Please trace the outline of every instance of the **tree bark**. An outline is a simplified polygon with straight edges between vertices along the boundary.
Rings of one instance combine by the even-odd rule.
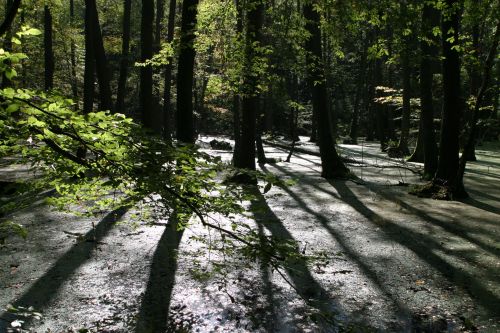
[[[442,63],[443,87],[443,106],[438,168],[434,180],[450,188],[452,192],[455,190],[458,172],[459,152],[459,139],[460,121],[462,113],[460,68],[460,55],[457,49],[459,41],[460,15],[459,10],[455,7],[461,2],[458,0],[446,0],[448,15],[443,15],[441,27],[442,39],[442,47],[444,59]]]
[[[153,90],[153,71],[151,66],[144,66],[140,68],[140,89],[139,93],[141,118],[144,126],[149,129],[154,129],[155,121],[154,117]],[[154,0],[142,0],[141,31],[141,62],[151,59],[153,55],[153,32],[154,10]]]
[[[438,152],[435,135],[434,126],[434,111],[432,87],[433,81],[433,73],[432,69],[433,57],[434,52],[433,47],[428,41],[433,39],[432,30],[439,19],[439,14],[437,10],[433,8],[432,4],[424,4],[422,15],[422,33],[426,38],[421,40],[420,45],[421,50],[420,73],[420,86],[421,110],[422,138],[424,157],[424,179],[432,179],[436,172],[438,163]]]
[[[161,48],[161,38],[162,22],[164,14],[164,0],[156,0],[156,6],[155,25],[154,46],[154,52],[158,52]]]
[[[85,14],[85,52],[84,75],[83,105],[83,112],[87,114],[93,111],[94,96],[95,70],[95,51],[94,47],[95,43],[94,18],[93,16],[95,12],[95,1],[86,1]]]
[[[187,143],[194,143],[195,139],[193,105],[193,83],[195,55],[194,43],[195,37],[195,31],[197,20],[197,12],[198,0],[184,0],[182,7],[182,15],[179,59],[178,64],[177,87],[177,138],[180,142]]]
[[[45,5],[44,8],[44,60],[45,68],[44,79],[45,77],[44,86],[46,91],[53,89],[54,69],[55,65],[53,49],[53,38],[52,15],[49,6]]]
[[[173,59],[171,56],[168,60],[168,63],[165,68],[164,79],[164,90],[163,94],[164,99],[163,110],[163,136],[166,141],[170,142],[172,133],[172,115],[173,113],[171,109],[171,89],[172,73],[173,65],[172,63]],[[171,43],[173,41],[175,24],[176,10],[177,5],[176,0],[170,0],[169,9],[167,32],[167,43]]]
[[[113,110],[112,99],[112,94],[110,84],[110,76],[103,40],[102,34],[99,21],[97,8],[96,4],[96,0],[89,0],[85,3],[90,4],[93,11],[92,16],[93,21],[92,24],[94,25],[93,32],[96,35],[92,38],[94,43],[93,46],[95,49],[95,66],[99,87],[100,110]]]
[[[410,126],[411,106],[411,80],[410,57],[410,40],[409,36],[403,36],[403,48],[401,58],[403,89],[403,105],[401,125],[401,132],[398,149],[402,156],[409,155],[408,143]],[[400,2],[401,10],[401,15],[403,19],[407,18],[407,5],[406,0]]]
[[[75,103],[78,99],[78,85],[76,67],[77,69],[76,56],[76,45],[75,41],[73,37],[71,37],[70,55],[71,69],[71,81],[72,93]],[[70,0],[69,4],[70,16],[70,24],[72,29],[74,26],[74,19],[75,15],[74,6],[74,0]]]
[[[477,124],[480,114],[480,107],[481,107],[489,84],[491,73],[498,47],[500,32],[500,21],[497,21],[496,31],[484,66],[483,75],[483,81],[478,93],[475,106],[474,106],[472,118],[469,128],[470,130],[462,156],[459,161],[458,173],[456,183],[456,192],[465,196],[467,195],[463,183],[463,179],[469,154],[474,151],[477,137]]]
[[[18,12],[19,8],[21,4],[21,0],[8,0],[6,6],[6,14],[4,20],[0,26],[0,36],[2,36],[10,30],[13,22]]]
[[[261,31],[263,20],[264,5],[262,0],[255,0],[248,4],[247,21],[247,25],[245,37],[245,43],[243,77],[243,85],[242,108],[241,136],[240,153],[237,154],[238,159],[234,159],[234,166],[238,168],[252,170],[256,170],[255,155],[256,125],[256,119],[258,104],[258,87],[259,79],[258,75],[254,72],[253,67],[257,54],[255,44],[261,42]],[[254,182],[253,178],[246,180]]]
[[[125,104],[126,86],[128,71],[129,58],[130,40],[131,9],[131,0],[124,0],[123,6],[122,45],[119,74],[117,92],[116,106],[115,107],[116,112],[126,113],[124,109]]]
[[[309,32],[310,36],[306,43],[307,58],[309,83],[313,94],[312,98],[313,110],[313,114],[317,114],[318,128],[318,135],[320,152],[322,164],[322,177],[329,179],[339,177],[345,177],[349,172],[347,168],[341,160],[337,152],[331,135],[329,115],[327,105],[327,92],[322,63],[322,52],[320,22],[320,16],[314,7],[315,1],[304,4],[303,8],[304,16],[306,20],[306,30]]]

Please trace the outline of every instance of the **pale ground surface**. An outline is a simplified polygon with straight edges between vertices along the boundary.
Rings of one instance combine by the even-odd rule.
[[[223,258],[215,252],[207,253],[193,236],[216,240],[216,235],[196,226],[178,235],[164,220],[154,225],[131,228],[126,222],[130,212],[116,211],[94,221],[52,211],[40,201],[34,202],[32,208],[15,213],[13,219],[27,227],[30,232],[26,242],[10,236],[0,252],[0,332],[6,332],[14,316],[3,311],[8,304],[33,308],[42,314],[42,320],[32,320],[22,325],[34,332],[333,332],[341,331],[368,332],[374,331],[405,332],[475,331],[496,332],[500,330],[500,155],[499,149],[477,150],[479,162],[471,163],[465,181],[471,197],[463,202],[446,202],[417,198],[407,194],[408,187],[392,185],[418,182],[418,175],[409,170],[386,167],[400,162],[382,157],[376,144],[366,143],[358,146],[341,146],[342,155],[364,162],[350,168],[365,184],[342,181],[328,182],[319,177],[319,157],[307,154],[295,154],[290,163],[281,162],[264,166],[263,170],[297,180],[296,185],[286,188],[273,188],[249,205],[257,212],[239,220],[252,224],[260,233],[298,242],[300,250],[319,259],[309,262],[297,261],[279,273],[260,262],[246,262],[234,257]],[[0,172],[0,181],[26,176],[24,168],[3,166]],[[268,156],[284,160],[288,152],[278,148],[266,147]],[[225,274],[209,274],[222,263]],[[304,142],[301,149],[317,150],[313,145]],[[409,169],[418,170],[420,165],[408,164]],[[227,152],[217,152],[223,157],[230,158]],[[97,242],[87,242],[94,234]],[[294,287],[287,284],[283,275]]]

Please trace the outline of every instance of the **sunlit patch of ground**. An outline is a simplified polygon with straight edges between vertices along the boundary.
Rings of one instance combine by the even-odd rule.
[[[297,261],[278,272],[259,260],[250,262],[240,259],[237,254],[223,256],[217,251],[205,251],[207,244],[217,245],[218,235],[195,225],[182,233],[175,232],[170,225],[139,226],[135,229],[126,224],[115,224],[114,220],[127,221],[129,212],[121,211],[93,220],[51,211],[40,202],[30,209],[15,213],[12,219],[28,227],[30,232],[26,242],[10,236],[0,251],[0,306],[3,310],[8,304],[26,307],[33,306],[44,318],[29,323],[36,332],[59,331],[153,332],[198,331],[250,332],[342,331],[342,327],[356,331],[418,331],[436,332],[475,331],[495,332],[499,330],[500,286],[500,155],[497,147],[483,146],[477,150],[478,162],[469,163],[465,183],[471,197],[463,202],[448,202],[417,198],[407,194],[408,187],[399,185],[419,182],[420,165],[386,158],[375,143],[364,143],[358,146],[342,145],[340,151],[343,156],[360,162],[349,166],[359,181],[326,181],[319,177],[319,157],[301,152],[293,155],[291,161],[262,166],[262,170],[295,179],[296,185],[286,188],[275,187],[248,205],[256,212],[237,221],[251,225],[260,233],[296,242],[299,251],[316,258],[309,261]],[[286,149],[266,146],[267,157],[285,160],[288,154]],[[14,316],[4,312],[0,321],[0,332],[5,332]],[[0,172],[0,179],[11,178],[16,171],[11,168]],[[313,152],[318,150],[313,144],[304,142],[300,147]],[[229,160],[231,153],[223,150],[214,152]],[[195,237],[207,240],[200,243]]]

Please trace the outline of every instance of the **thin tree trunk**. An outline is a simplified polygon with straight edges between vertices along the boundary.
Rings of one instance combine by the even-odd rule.
[[[94,46],[95,44],[94,37],[95,39],[94,23],[95,21],[93,16],[95,12],[95,1],[86,1],[85,14],[85,49],[84,72],[83,102],[83,112],[87,114],[93,111],[94,96],[95,70],[95,50]]]
[[[140,90],[139,94],[141,119],[143,124],[146,128],[153,129],[155,124],[153,105],[153,71],[151,66],[143,66],[140,70]],[[147,60],[152,58],[153,54],[153,31],[154,9],[154,0],[142,0],[141,31],[141,61],[144,62]]]
[[[45,71],[44,78],[45,78],[44,85],[46,91],[53,89],[54,70],[55,64],[53,50],[53,39],[52,16],[49,6],[45,5],[44,8],[44,57]]]
[[[71,37],[70,55],[71,69],[71,81],[72,93],[75,103],[78,99],[78,87],[76,67],[77,67],[76,58],[76,45],[75,41],[73,37]],[[70,24],[72,29],[74,26],[74,19],[75,15],[74,6],[74,0],[70,0],[69,6],[70,14]]]
[[[477,123],[479,119],[480,112],[479,111],[483,103],[487,89],[490,80],[491,72],[494,62],[499,42],[500,30],[500,19],[497,23],[496,30],[493,41],[484,66],[483,75],[483,81],[479,91],[473,111],[473,117],[470,124],[470,130],[462,156],[459,161],[458,174],[456,184],[456,192],[464,196],[466,193],[463,183],[463,179],[466,166],[468,153],[470,154],[474,149],[477,137]]]
[[[166,141],[170,143],[172,132],[172,115],[173,113],[171,109],[171,89],[172,73],[173,65],[172,63],[173,59],[171,56],[168,60],[168,63],[165,68],[164,79],[164,90],[163,94],[164,99],[163,110],[163,136]],[[170,0],[169,9],[167,32],[167,43],[171,43],[173,41],[175,24],[176,10],[176,0]]]
[[[93,11],[92,17],[94,26],[93,30],[95,35],[93,39],[95,51],[96,67],[95,66],[99,87],[100,110],[113,110],[112,99],[112,94],[110,84],[110,76],[104,47],[102,34],[100,26],[96,4],[96,0],[87,0],[86,4],[92,3],[91,7]]]
[[[18,11],[20,5],[20,1],[7,0],[5,8],[5,18],[3,23],[1,27],[1,32],[0,36],[5,35],[3,42],[4,46],[4,50],[9,52],[12,51],[12,25],[15,17]],[[11,86],[12,84],[11,80],[5,76],[5,72],[2,76],[1,88],[5,88]]]
[[[233,156],[233,164],[237,163],[240,159],[239,155],[241,152],[241,97],[239,92],[234,92],[233,95],[232,109],[233,113],[233,133],[235,142]],[[237,13],[236,22],[236,28],[237,38],[240,39],[242,38],[243,30],[243,14],[242,5],[240,0],[234,0],[234,5],[236,9]]]
[[[354,107],[353,113],[350,126],[349,139],[348,144],[353,144],[357,145],[359,123],[360,109],[362,105],[363,88],[365,84],[365,80],[367,79],[367,71],[366,67],[367,63],[367,42],[366,38],[363,42],[363,49],[361,54],[360,65],[358,71],[357,83],[356,88],[356,93],[353,107]]]
[[[19,8],[21,4],[21,0],[8,0],[5,9],[6,9],[5,16],[4,20],[0,26],[0,36],[2,36],[10,30],[13,22],[18,12]]]
[[[432,87],[433,77],[432,65],[433,61],[432,57],[434,53],[431,46],[427,40],[422,39],[420,43],[421,50],[420,75],[421,118],[421,124],[424,158],[424,179],[432,179],[437,170],[438,160],[438,152],[435,135],[434,126],[434,111]],[[439,12],[430,4],[425,4],[422,13],[422,28],[424,36],[432,39],[432,31],[434,24],[438,22],[439,18]]]
[[[423,127],[422,114],[421,117],[419,121],[419,126],[416,145],[414,150],[410,157],[406,161],[410,162],[424,163],[424,131]],[[436,153],[436,157],[437,159],[437,155]]]
[[[326,84],[324,81],[324,75],[321,62],[322,54],[320,22],[320,15],[315,9],[313,3],[309,2],[304,5],[303,9],[306,22],[306,28],[310,35],[306,43],[309,83],[313,93],[312,101],[313,107],[313,113],[317,114],[318,128],[318,135],[320,152],[322,164],[322,177],[329,179],[337,177],[345,177],[349,172],[337,153],[335,146],[333,142],[330,127],[330,121],[327,106],[327,97]]]
[[[131,0],[124,0],[123,5],[122,46],[118,83],[117,92],[116,106],[115,108],[116,112],[126,113],[124,109],[125,103],[126,87],[128,72],[130,42],[131,7]]]
[[[177,116],[176,120],[177,126],[177,138],[180,142],[187,143],[195,143],[195,138],[193,104],[193,85],[195,54],[194,44],[195,36],[195,31],[197,20],[197,12],[198,0],[184,0],[182,7],[182,15],[179,60],[178,63],[177,88]]]
[[[403,89],[403,105],[401,125],[401,132],[398,149],[402,156],[409,155],[408,143],[410,126],[411,105],[410,101],[411,97],[411,80],[410,57],[410,40],[409,36],[404,36],[403,41],[403,50],[401,55],[402,59],[401,58]],[[407,15],[407,5],[406,0],[400,2],[401,8],[401,16],[406,19]]]
[[[161,38],[162,22],[164,14],[164,0],[156,0],[156,6],[155,25],[154,46],[154,52],[158,52],[161,48]]]

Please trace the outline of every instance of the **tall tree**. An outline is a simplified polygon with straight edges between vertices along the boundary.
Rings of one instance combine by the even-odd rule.
[[[244,169],[255,170],[256,166],[255,159],[255,150],[256,120],[258,104],[258,89],[259,77],[254,68],[258,54],[258,45],[261,40],[261,33],[263,21],[264,9],[264,5],[262,0],[254,0],[247,3],[245,7],[246,11],[246,22],[244,54],[244,61],[242,77],[243,84],[242,88],[241,109],[241,130],[239,151],[233,159],[235,167]],[[244,181],[254,182],[254,179],[248,178]]]
[[[162,22],[164,14],[164,0],[156,0],[155,26],[154,37],[154,51],[157,52],[160,50],[161,46],[161,42]]]
[[[434,127],[434,111],[432,85],[433,83],[433,64],[435,61],[433,48],[435,48],[433,45],[434,40],[432,31],[436,23],[439,23],[439,12],[430,4],[425,2],[422,11],[422,26],[420,46],[421,53],[420,64],[420,84],[419,84],[421,104],[421,123],[419,136],[422,140],[424,159],[424,179],[432,179],[436,172],[438,160],[438,152],[436,142]]]
[[[121,55],[119,75],[118,82],[116,102],[115,110],[118,112],[124,113],[124,102],[126,91],[126,85],[128,73],[129,58],[130,40],[131,9],[131,0],[124,0],[123,5],[122,45],[122,50]]]
[[[85,25],[85,51],[84,74],[83,101],[83,113],[91,113],[93,109],[94,97],[95,69],[95,47],[94,49],[95,41],[94,42],[95,34],[95,24],[94,15],[96,12],[95,1],[86,1],[84,25]]]
[[[326,84],[323,69],[322,58],[321,32],[320,27],[321,19],[316,7],[319,2],[315,0],[311,0],[304,4],[303,10],[306,21],[306,30],[309,32],[310,36],[306,42],[308,77],[309,77],[309,84],[312,90],[313,117],[317,119],[319,145],[322,164],[322,177],[329,179],[339,177],[345,177],[349,171],[342,161],[336,150],[332,137],[330,126],[330,122],[327,105],[327,95]]]
[[[233,133],[235,144],[234,148],[233,161],[234,164],[236,160],[239,160],[238,154],[241,152],[241,116],[240,112],[241,108],[241,97],[239,92],[233,92],[232,108],[233,116]],[[240,0],[234,0],[234,4],[236,11],[236,31],[238,40],[242,37],[243,31],[243,16],[242,5]]]
[[[171,56],[168,60],[168,63],[165,68],[164,77],[164,90],[163,95],[164,99],[163,110],[163,136],[167,141],[171,141],[172,124],[171,95],[172,74],[173,66],[173,59]],[[167,43],[172,43],[174,37],[174,33],[177,3],[176,0],[170,0],[169,9],[168,19],[167,34]]]
[[[184,0],[182,6],[182,13],[180,37],[180,47],[178,64],[177,87],[177,116],[176,120],[177,126],[177,138],[180,142],[191,143],[195,142],[194,120],[193,107],[193,83],[195,55],[194,43],[195,37],[195,30],[197,19],[197,9],[199,0]]]
[[[463,183],[463,179],[468,158],[473,153],[477,138],[477,123],[479,119],[480,107],[482,106],[490,80],[492,69],[497,52],[500,36],[500,20],[497,19],[496,31],[483,69],[483,81],[479,90],[473,110],[473,113],[469,128],[470,128],[466,144],[462,155],[459,161],[458,173],[456,183],[457,192],[463,196],[467,196]]]
[[[139,94],[140,102],[140,109],[143,125],[148,128],[152,129],[155,124],[154,117],[155,114],[153,108],[153,71],[151,66],[143,66],[140,70],[140,90]],[[153,54],[153,32],[154,10],[154,0],[142,0],[141,29],[141,60],[143,63],[147,60],[152,58]]]
[[[76,46],[75,39],[71,36],[70,54],[71,70],[71,83],[73,99],[76,101],[78,98],[78,82],[76,68],[77,68],[76,57]],[[70,18],[70,22],[71,28],[74,28],[74,21],[75,15],[74,0],[70,0],[69,4]]]
[[[104,46],[102,32],[100,26],[98,13],[97,9],[96,0],[87,0],[86,3],[92,9],[92,16],[93,32],[95,35],[93,38],[93,46],[95,49],[94,53],[95,57],[95,68],[99,85],[100,110],[113,110],[112,99],[112,95],[110,81],[110,74]]]
[[[19,10],[19,8],[21,4],[21,0],[8,0],[6,4],[5,12],[5,16],[4,20],[0,26],[0,36],[2,36],[7,32],[9,31],[16,16]]]
[[[411,79],[410,56],[410,38],[409,34],[405,33],[402,42],[401,62],[403,87],[403,104],[401,128],[401,133],[398,148],[399,152],[404,156],[409,155],[408,143],[410,126],[411,104],[410,105],[411,93]],[[400,1],[401,17],[406,20],[408,17],[408,5],[406,0]]]
[[[45,90],[49,90],[53,88],[54,71],[55,63],[53,49],[53,35],[52,16],[50,7],[46,4],[44,7],[44,57],[45,71],[44,75],[45,81],[45,85],[44,83]]]
[[[460,65],[459,40],[459,34],[461,10],[461,0],[445,0],[446,6],[442,13],[441,33],[442,35],[442,53],[444,58],[442,64],[443,90],[443,105],[441,134],[439,150],[439,159],[437,171],[434,180],[449,187],[451,192],[452,196],[460,193],[455,193],[457,177],[459,157],[459,141],[460,121],[462,113],[461,88]]]

